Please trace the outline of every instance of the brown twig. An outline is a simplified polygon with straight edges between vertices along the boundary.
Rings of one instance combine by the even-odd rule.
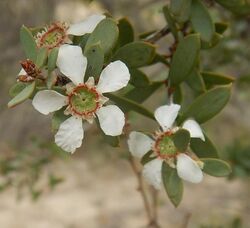
[[[129,162],[137,178],[138,182],[138,190],[140,193],[142,197],[146,213],[148,218],[149,224],[151,223],[152,219],[151,211],[150,208],[150,204],[146,194],[146,191],[144,187],[141,171],[139,170],[138,169],[135,161],[133,157],[130,157],[129,160]]]
[[[151,35],[147,38],[146,37],[145,41],[151,43],[155,43],[165,36],[169,34],[170,33],[170,29],[166,26],[164,28],[157,32]]]

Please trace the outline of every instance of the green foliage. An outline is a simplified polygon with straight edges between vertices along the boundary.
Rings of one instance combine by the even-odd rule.
[[[115,46],[117,42],[119,34],[119,31],[116,23],[113,19],[109,18],[102,20],[96,27],[95,29],[90,35],[85,46],[86,51],[87,50],[94,45],[95,45],[99,44],[101,47],[105,55],[105,56],[110,54],[110,53]]]
[[[191,89],[198,95],[203,93],[206,92],[206,89],[204,81],[201,74],[198,69],[193,69],[193,70],[188,76],[186,80],[186,82]]]
[[[231,86],[222,86],[214,89],[210,90],[196,98],[184,112],[179,121],[180,122],[188,118],[194,118],[197,122],[202,123],[203,123],[212,118],[216,115],[222,110],[229,100],[230,96]]]
[[[48,71],[51,72],[56,68],[56,64],[58,55],[59,48],[54,48],[49,52],[48,59]]]
[[[179,152],[185,152],[187,149],[189,145],[190,141],[190,135],[189,131],[188,131],[184,129],[179,129],[173,136],[172,138],[176,148],[177,148]]]
[[[248,1],[230,0],[214,0],[218,3],[227,9],[238,15],[244,16],[245,15],[249,15],[250,13],[250,3]]]
[[[165,190],[170,200],[176,208],[179,205],[182,199],[183,193],[183,183],[181,179],[179,177],[176,169],[172,168],[164,162],[163,161],[162,170],[162,178]]]
[[[37,57],[37,46],[34,38],[32,34],[28,28],[23,25],[21,28],[20,33],[20,39],[22,46],[24,49],[25,54],[28,59],[30,59],[35,62]]]
[[[156,53],[155,52],[155,46],[154,46],[149,43],[144,42],[140,41],[135,41],[137,42],[130,43],[118,49],[113,58],[113,60],[120,60],[125,63],[128,67],[135,68],[145,66],[150,64],[154,58]]]
[[[170,10],[175,17],[175,19],[179,22],[184,22],[188,20],[190,15],[191,6],[192,0],[175,0],[170,2]]]
[[[153,151],[152,150],[148,152],[141,158],[141,164],[144,165],[149,162],[155,159],[157,157],[153,156],[152,157]]]
[[[215,27],[212,19],[207,9],[200,0],[194,0],[192,1],[191,12],[191,18],[190,18],[194,31],[200,34],[202,40],[209,42],[211,41],[214,35],[215,31]]]
[[[104,59],[104,54],[100,45],[101,44],[97,44],[92,46],[87,49],[85,49],[84,55],[87,57],[88,61],[88,63],[85,75],[85,82],[89,77],[93,77],[96,79],[99,77],[103,67]]]
[[[204,172],[212,176],[219,177],[223,177],[228,176],[231,172],[232,171],[230,166],[224,161],[218,159],[212,158],[205,158],[200,160],[204,163],[203,172]]]
[[[218,152],[216,148],[208,137],[203,133],[205,137],[205,141],[200,140],[202,139],[196,138],[191,138],[190,145],[191,148],[194,153],[200,158],[218,158]]]
[[[130,22],[127,18],[122,18],[118,21],[119,35],[119,45],[122,46],[123,46],[134,41],[134,32],[133,27]]]
[[[9,100],[8,107],[10,108],[15,106],[23,102],[29,98],[33,93],[35,89],[35,85],[36,85],[35,81],[29,84],[18,94],[10,101]]]
[[[142,87],[144,88],[149,86],[150,84],[150,82],[146,74],[141,71],[137,69],[131,69],[130,72],[131,77],[130,82],[133,86],[138,87]]]
[[[169,75],[170,82],[173,87],[178,85],[186,79],[193,69],[198,59],[200,47],[200,44],[199,35],[195,34],[191,34],[193,35],[189,35],[182,40],[180,42],[177,47],[177,49],[173,57],[170,68]]]

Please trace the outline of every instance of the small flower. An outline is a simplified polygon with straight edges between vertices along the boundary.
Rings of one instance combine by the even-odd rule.
[[[70,25],[66,25],[68,24],[64,22],[55,22],[44,28],[41,32],[37,33],[35,37],[36,41],[38,47],[45,47],[50,50],[54,48],[55,47],[59,47],[64,44],[67,43],[71,43],[71,40],[69,39],[69,35],[81,36],[87,33],[92,33],[95,28],[98,24],[101,21],[106,18],[105,15],[104,15],[95,14],[88,17],[83,21],[75,24]]]
[[[134,131],[130,133],[129,137],[128,142],[129,149],[132,155],[141,159],[147,152],[152,151],[153,155],[152,160],[145,164],[143,170],[143,175],[148,182],[153,185],[156,189],[160,189],[162,181],[161,175],[162,163],[166,162],[172,167],[177,169],[178,176],[184,180],[194,183],[199,183],[203,178],[203,174],[201,170],[201,166],[200,161],[196,161],[190,156],[186,153],[180,153],[175,146],[173,141],[171,137],[180,127],[173,127],[173,125],[180,109],[180,105],[174,104],[170,104],[172,105],[167,105],[157,108],[154,114],[156,119],[161,126],[161,130],[155,133],[153,139],[143,133]],[[199,138],[205,141],[204,134],[203,136],[202,130],[199,125],[196,121],[192,119],[188,119],[183,124],[182,128],[188,130],[191,137],[195,138]]]
[[[125,123],[124,113],[115,105],[102,106],[109,100],[102,94],[116,91],[126,86],[130,78],[130,74],[126,65],[120,61],[113,62],[104,68],[100,76],[99,81],[96,86],[92,76],[84,83],[84,77],[87,65],[87,58],[82,54],[82,50],[79,46],[63,45],[59,52],[57,63],[62,73],[72,81],[66,85],[67,97],[53,90],[44,90],[37,93],[33,99],[32,103],[35,109],[45,115],[58,110],[65,106],[67,106],[65,114],[72,116],[61,124],[58,131],[55,136],[55,140],[56,144],[66,151],[72,153],[81,146],[84,135],[82,120],[86,120],[91,124],[97,115],[101,128],[106,135],[116,136],[121,134]]]
[[[20,62],[22,68],[18,75],[17,81],[26,82],[31,82],[35,80],[37,78],[44,79],[41,74],[41,70],[36,66],[34,62],[28,59]]]

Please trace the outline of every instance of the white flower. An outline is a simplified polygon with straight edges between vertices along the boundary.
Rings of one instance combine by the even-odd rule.
[[[72,116],[61,124],[58,131],[55,136],[55,140],[56,144],[66,151],[72,153],[81,146],[82,140],[84,136],[84,131],[82,125],[82,120],[85,120],[92,124],[94,118],[97,116],[99,120],[101,128],[106,135],[115,136],[122,134],[122,132],[125,122],[124,113],[115,105],[102,106],[108,99],[101,94],[103,93],[114,92],[126,86],[130,78],[130,74],[126,65],[120,61],[113,62],[104,68],[100,76],[99,81],[96,86],[92,76],[84,83],[84,77],[87,65],[87,58],[83,56],[81,47],[70,45],[64,45],[60,48],[57,61],[57,65],[63,74],[73,82],[66,85],[67,97],[53,90],[44,90],[37,93],[33,99],[32,103],[35,109],[41,113],[46,115],[60,109],[64,106],[67,106],[65,113]]]
[[[59,47],[63,44],[73,42],[69,39],[69,35],[80,36],[84,35],[88,33],[92,33],[93,31],[96,27],[102,20],[106,18],[106,16],[105,15],[97,14],[93,14],[85,19],[84,21],[74,24],[68,26],[66,23],[62,22],[55,22],[46,27],[35,36],[36,42],[38,47],[45,47],[48,49],[52,49],[55,47]]]
[[[177,169],[178,176],[184,180],[194,183],[198,183],[202,181],[203,177],[203,174],[200,167],[198,162],[194,160],[189,156],[185,153],[179,153],[172,140],[170,136],[174,134],[179,128],[173,126],[181,106],[176,104],[170,104],[172,105],[167,105],[157,108],[154,114],[156,119],[160,125],[163,131],[157,131],[153,139],[143,133],[134,131],[130,133],[128,141],[129,150],[133,156],[137,157],[141,159],[148,151],[153,151],[154,159],[145,164],[143,170],[143,175],[147,182],[154,186],[156,189],[160,189],[162,181],[161,172],[163,162],[167,162],[171,166]],[[199,138],[204,141],[205,139],[201,128],[197,122],[193,119],[189,119],[184,122],[182,127],[190,132],[190,136],[194,138]]]

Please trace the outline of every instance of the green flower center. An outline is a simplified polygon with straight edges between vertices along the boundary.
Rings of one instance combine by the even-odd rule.
[[[174,144],[173,139],[172,141],[171,135],[167,134],[162,134],[164,135],[159,136],[156,140],[154,148],[158,156],[164,159],[168,158],[173,157],[177,154],[177,149]]]
[[[93,88],[89,88],[85,85],[81,85],[81,86],[76,87],[73,92],[69,95],[69,104],[71,108],[71,110],[77,114],[82,116],[89,115],[95,113],[99,106],[99,95],[95,89]]]

